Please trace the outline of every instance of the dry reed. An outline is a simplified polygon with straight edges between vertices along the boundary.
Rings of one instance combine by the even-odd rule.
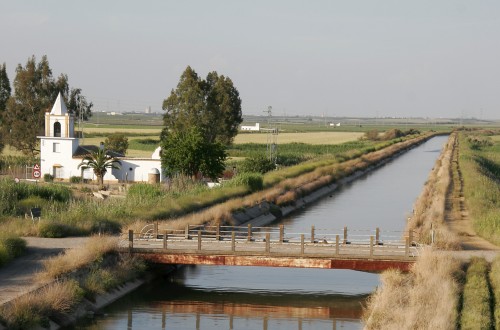
[[[44,261],[44,271],[38,274],[38,279],[42,281],[47,280],[54,279],[62,275],[81,268],[100,258],[108,252],[117,250],[118,246],[118,238],[106,236],[92,236],[84,246],[68,250],[64,253],[48,260]]]
[[[384,272],[381,276],[382,285],[369,299],[363,318],[367,329],[455,329],[458,318],[458,312],[460,284],[463,275],[460,262],[444,255],[439,255],[429,250],[425,250],[410,272],[406,274],[392,270]]]
[[[450,188],[451,182],[451,163],[453,154],[456,149],[457,137],[457,133],[452,133],[440,156],[436,162],[420,195],[414,205],[414,212],[407,224],[407,230],[415,233],[421,243],[431,243],[431,231],[434,231],[434,245],[439,248],[449,250],[456,250],[460,249],[460,241],[457,235],[449,230],[446,224],[446,203],[447,193]]]

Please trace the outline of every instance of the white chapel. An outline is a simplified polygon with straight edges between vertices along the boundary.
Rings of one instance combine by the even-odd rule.
[[[74,176],[94,180],[96,179],[92,169],[78,168],[84,157],[93,151],[96,151],[99,146],[87,145],[80,145],[79,140],[74,133],[74,117],[69,113],[60,92],[51,110],[45,114],[45,135],[37,137],[40,139],[40,164],[42,176],[45,174],[50,174],[56,179],[68,180]],[[161,169],[161,162],[158,148],[150,158],[130,158],[112,151],[108,151],[108,154],[117,158],[121,161],[120,169],[109,169],[104,177],[104,182],[147,182],[151,174],[160,174],[160,180],[163,181],[163,172]]]

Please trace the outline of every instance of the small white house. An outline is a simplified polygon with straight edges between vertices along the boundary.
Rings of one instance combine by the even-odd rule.
[[[40,140],[40,164],[42,176],[46,174],[50,174],[56,179],[69,179],[74,176],[81,177],[87,179],[96,179],[92,169],[78,168],[84,157],[92,152],[97,150],[98,146],[84,145],[79,145],[79,139],[74,136],[74,118],[68,111],[60,92],[51,110],[45,114],[45,136],[37,136]],[[111,182],[123,181],[132,182],[147,182],[151,173],[160,173],[160,181],[164,180],[163,171],[161,170],[160,149],[159,147],[153,154],[151,158],[130,158],[120,154],[110,151],[109,154],[117,158],[121,161],[120,169],[113,169],[109,170],[104,177],[104,181]]]
[[[242,124],[241,129],[243,131],[260,131],[260,125],[261,124],[257,123],[253,126],[243,126]]]

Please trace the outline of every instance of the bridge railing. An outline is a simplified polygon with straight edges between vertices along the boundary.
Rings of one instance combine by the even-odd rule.
[[[330,249],[335,254],[348,253],[357,249],[356,253],[366,253],[370,256],[386,253],[399,254],[409,258],[419,254],[419,245],[413,242],[413,232],[393,231],[383,231],[378,228],[371,230],[350,229],[346,227],[339,229],[318,229],[312,226],[310,231],[286,232],[284,224],[276,227],[230,226],[187,225],[183,230],[164,228],[155,223],[144,227],[141,233],[129,232],[127,242],[122,243],[124,247],[135,248],[153,248],[197,251],[206,250],[227,250],[233,253],[239,251],[253,251],[257,250],[270,253],[272,249],[282,251],[286,242],[290,252],[294,249],[295,253],[303,254],[307,251],[321,253]],[[226,242],[226,246],[220,244]]]

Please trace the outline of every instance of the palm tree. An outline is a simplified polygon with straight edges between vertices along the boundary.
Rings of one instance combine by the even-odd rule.
[[[104,188],[103,180],[104,176],[109,168],[113,169],[117,169],[121,168],[117,165],[121,165],[121,163],[118,159],[107,154],[105,150],[100,148],[97,151],[93,151],[89,154],[84,157],[82,161],[78,166],[78,168],[83,166],[87,168],[92,168],[94,173],[97,177],[100,189]]]

